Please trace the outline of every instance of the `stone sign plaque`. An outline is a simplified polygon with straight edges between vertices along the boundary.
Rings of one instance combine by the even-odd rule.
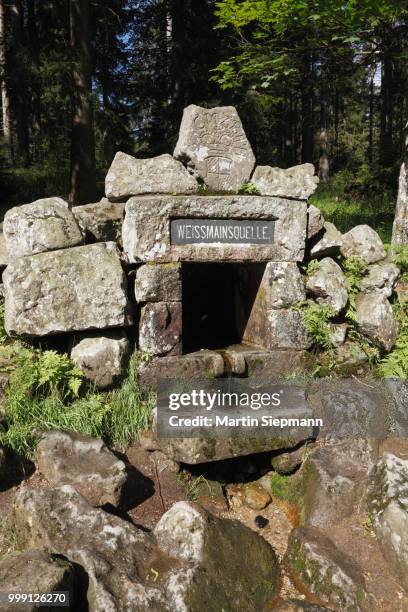
[[[170,220],[171,243],[180,245],[185,244],[212,244],[216,243],[223,244],[263,244],[268,245],[273,244],[274,240],[275,220],[233,219],[181,218]]]

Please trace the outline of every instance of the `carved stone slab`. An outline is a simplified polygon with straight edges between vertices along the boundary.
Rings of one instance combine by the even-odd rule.
[[[198,262],[225,261],[303,261],[307,222],[306,203],[277,197],[254,196],[144,196],[131,198],[126,204],[123,228],[123,245],[130,262],[159,262],[194,261]],[[275,220],[273,244],[223,243],[215,241],[211,243],[175,244],[171,242],[171,220],[180,219],[228,219]]]
[[[236,192],[242,184],[248,181],[254,167],[255,159],[251,146],[246,136],[240,119],[235,107],[218,107],[211,109],[207,109],[194,105],[190,105],[184,111],[180,128],[179,139],[174,152],[174,157],[188,164],[194,172],[211,190],[219,192]]]

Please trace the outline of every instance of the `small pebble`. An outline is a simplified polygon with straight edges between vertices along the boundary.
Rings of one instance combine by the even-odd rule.
[[[269,523],[269,520],[264,517],[260,515],[257,515],[254,520],[257,527],[261,529],[265,528]]]

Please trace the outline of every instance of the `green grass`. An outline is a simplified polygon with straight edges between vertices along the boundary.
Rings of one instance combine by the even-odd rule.
[[[381,188],[367,190],[365,194],[361,189],[348,187],[353,184],[354,177],[347,171],[339,172],[326,183],[320,183],[314,195],[310,198],[310,202],[319,208],[327,221],[334,223],[339,230],[344,233],[359,224],[368,224],[376,230],[384,242],[390,242],[395,205],[395,199],[389,190]]]
[[[40,352],[23,346],[17,353],[14,370],[10,378],[3,407],[3,421],[0,427],[0,444],[16,452],[23,457],[32,458],[38,438],[42,431],[59,428],[102,438],[107,444],[124,450],[136,438],[139,431],[149,426],[154,397],[152,393],[142,392],[137,382],[137,372],[138,362],[135,357],[131,358],[127,375],[120,388],[104,393],[97,393],[89,388],[82,392],[82,396],[78,396],[79,390],[78,386],[70,393],[66,393],[65,389],[71,389],[67,383],[72,374],[77,378],[78,372],[65,356],[59,356],[64,363],[64,369],[49,383],[38,385],[38,375],[34,371],[37,363],[50,351]]]

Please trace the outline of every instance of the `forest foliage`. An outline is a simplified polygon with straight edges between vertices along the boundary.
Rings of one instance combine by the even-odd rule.
[[[404,122],[407,114],[408,68],[408,3],[404,0],[272,0],[139,0],[79,1],[0,0],[0,70],[2,94],[2,139],[1,203],[3,207],[48,195],[63,194],[75,202],[83,202],[103,194],[103,177],[117,149],[143,158],[173,150],[183,109],[191,103],[207,106],[230,104],[237,106],[259,163],[286,167],[309,160],[314,163],[324,184],[334,175],[328,189],[323,186],[323,207],[339,203],[333,214],[348,211],[340,202],[370,209],[379,225],[390,226],[398,172],[404,148]]]

